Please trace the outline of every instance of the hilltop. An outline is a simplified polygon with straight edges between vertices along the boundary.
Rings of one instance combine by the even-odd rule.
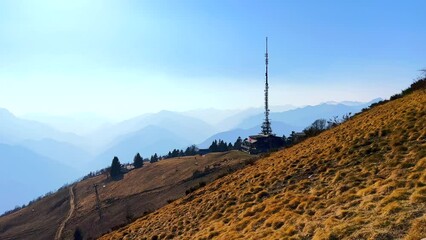
[[[0,218],[0,239],[4,240],[11,239],[53,239],[59,227],[70,212],[70,195],[74,196],[74,210],[65,225],[61,239],[71,239],[76,228],[80,229],[86,238],[94,238],[109,231],[115,227],[125,225],[137,218],[153,211],[216,179],[236,170],[240,169],[254,161],[253,156],[237,151],[231,151],[224,153],[212,153],[207,155],[175,158],[160,161],[152,164],[147,163],[141,168],[133,170],[123,175],[122,179],[112,180],[104,174],[83,180],[42,199],[24,208]],[[98,185],[99,197],[101,202],[102,218],[100,219],[97,211],[94,184]]]
[[[101,239],[279,239],[419,239],[426,236],[426,94],[423,81],[422,89],[414,91],[406,91],[401,95],[396,95],[393,101],[383,102],[357,115],[340,125],[291,147],[274,153],[241,170],[219,179],[208,185],[144,217],[125,227],[104,236]]]

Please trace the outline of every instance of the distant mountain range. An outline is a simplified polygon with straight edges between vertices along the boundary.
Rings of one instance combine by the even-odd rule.
[[[193,142],[166,129],[153,125],[149,125],[138,131],[126,134],[119,137],[113,142],[109,148],[99,155],[92,161],[91,166],[98,169],[110,165],[113,158],[113,156],[118,156],[121,162],[132,162],[134,156],[138,153],[142,154],[142,157],[148,158],[155,153],[159,153],[163,154],[175,148],[183,148],[190,145]]]
[[[19,118],[15,116],[6,109],[0,108],[0,143],[15,143],[20,141],[29,139],[40,140],[44,138],[50,138],[55,139],[60,141],[64,141],[72,143],[81,142],[82,138],[75,134],[71,133],[67,133],[59,131],[45,124],[35,121],[28,120]]]
[[[155,153],[164,154],[175,148],[183,148],[195,143],[200,142],[217,132],[215,128],[201,120],[178,113],[169,111],[161,111],[154,114],[147,114],[124,121],[96,132],[89,136],[93,140],[102,139],[102,145],[98,146],[100,153],[93,162],[93,166],[98,166],[103,163],[106,167],[111,161],[113,156],[117,156],[125,162],[131,162],[135,154],[139,152],[142,156],[147,157]]]
[[[20,117],[28,119],[46,124],[60,131],[66,132],[70,132],[74,133],[78,135],[86,135],[99,129],[104,128],[113,124],[113,121],[102,116],[92,113],[84,113],[74,114],[67,116],[62,116],[45,114],[35,113],[29,113]]]
[[[0,144],[0,159],[2,166],[0,169],[0,193],[1,197],[0,206],[0,213],[17,205],[25,204],[29,201],[48,192],[56,189],[68,182],[75,180],[77,175],[82,174],[75,169],[64,165],[56,161],[40,155],[23,147]]]
[[[426,79],[417,82],[416,88],[424,88],[417,91],[410,89],[379,106],[373,107],[344,123],[295,145],[260,158],[251,166],[232,173],[178,199],[148,215],[144,215],[125,227],[120,227],[100,238],[101,240],[131,238],[135,239],[144,238],[149,239],[165,237],[187,239],[387,239],[423,239],[426,235],[426,189],[425,134]],[[351,109],[340,106],[336,109],[328,104],[322,104],[318,108],[324,112],[317,112],[316,106],[304,108],[285,114],[288,120],[311,122],[305,115],[291,117],[294,112],[306,111],[316,114],[313,118],[329,118],[326,114],[339,115]],[[282,114],[277,114],[273,120],[279,119]],[[342,112],[328,112],[331,108]]]
[[[195,144],[202,148],[208,147],[214,139],[220,139],[234,143],[239,136],[243,138],[260,132],[260,126],[263,121],[263,108],[254,108],[243,110],[197,110],[181,113],[169,111],[162,111],[151,114],[145,114],[114,124],[104,124],[98,128],[91,126],[95,131],[83,136],[58,130],[45,123],[19,118],[15,116],[7,110],[0,108],[0,144],[4,144],[0,150],[0,161],[8,167],[17,168],[26,162],[33,164],[39,162],[43,165],[53,166],[60,172],[67,172],[66,180],[75,179],[89,172],[109,166],[114,156],[118,156],[122,163],[131,162],[135,154],[140,153],[145,159],[155,153],[162,155],[175,148],[182,149],[190,145]],[[321,118],[327,119],[336,116],[340,116],[350,112],[355,113],[380,99],[376,99],[368,103],[326,103],[315,106],[308,106],[295,109],[291,106],[274,107],[284,111],[278,112],[271,112],[272,126],[273,132],[280,136],[287,135],[292,131],[301,131],[315,120]],[[35,175],[29,174],[3,174],[0,178],[1,183],[15,182],[24,189],[26,183],[32,182]],[[50,182],[39,181],[40,193],[55,189],[65,182],[49,167],[45,176],[52,176]],[[12,202],[22,202],[30,199],[17,193],[13,199],[22,199],[22,201],[9,201]],[[36,191],[30,191],[30,196],[37,197]],[[0,207],[0,212],[7,210]]]
[[[61,164],[78,169],[84,169],[89,161],[93,158],[93,155],[86,151],[70,143],[62,142],[52,139],[45,138],[41,140],[32,140],[30,139],[19,142],[19,145],[28,149],[38,154],[52,159]]]
[[[300,131],[311,124],[316,120],[322,118],[328,120],[336,116],[340,118],[344,115],[350,113],[354,114],[373,103],[382,100],[378,98],[366,103],[362,103],[352,102],[348,105],[336,103],[325,103],[314,106],[308,106],[281,112],[270,112],[270,118],[272,119],[271,124],[273,132],[279,136],[285,135],[287,136],[293,131]],[[243,139],[249,135],[258,134],[261,130],[261,124],[264,120],[264,113],[258,113],[254,110],[247,110],[257,114],[254,114],[245,118],[233,129],[215,134],[203,142],[198,145],[201,147],[207,147],[215,140],[221,139],[228,142],[234,142],[240,135]],[[232,121],[233,121],[232,117],[228,118]]]

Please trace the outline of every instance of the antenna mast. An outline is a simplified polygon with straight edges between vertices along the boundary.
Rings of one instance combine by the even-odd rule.
[[[271,124],[269,120],[269,110],[270,112],[268,105],[268,91],[269,87],[268,82],[268,39],[266,36],[266,44],[265,63],[266,68],[265,75],[265,88],[264,92],[265,96],[265,119],[262,125],[262,134],[267,135],[273,134],[272,133]]]
[[[96,184],[93,185],[95,189],[96,199],[96,206],[98,210],[99,218],[100,219],[102,219],[102,213],[100,200],[98,190],[97,186],[98,188],[98,185]]]

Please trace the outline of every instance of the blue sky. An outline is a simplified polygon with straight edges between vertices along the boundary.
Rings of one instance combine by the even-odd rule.
[[[155,112],[163,109],[180,111],[199,108],[241,108],[261,106],[263,101],[264,47],[265,36],[269,36],[271,105],[291,104],[296,105],[315,104],[326,101],[341,101],[345,100],[366,101],[378,97],[386,98],[406,87],[419,75],[418,70],[426,67],[426,27],[426,1],[373,1],[369,0],[349,1],[215,1],[125,1],[86,1],[82,0],[56,1],[0,0],[0,105],[19,115],[36,112],[64,115],[79,112],[92,112],[114,118],[125,118],[147,112]]]

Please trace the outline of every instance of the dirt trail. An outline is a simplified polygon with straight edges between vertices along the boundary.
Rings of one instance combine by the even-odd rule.
[[[73,186],[71,186],[70,188],[69,186],[70,204],[70,209],[67,216],[61,224],[58,229],[55,235],[55,240],[60,240],[62,235],[63,230],[66,224],[69,220],[73,214],[75,209],[74,193]]]

